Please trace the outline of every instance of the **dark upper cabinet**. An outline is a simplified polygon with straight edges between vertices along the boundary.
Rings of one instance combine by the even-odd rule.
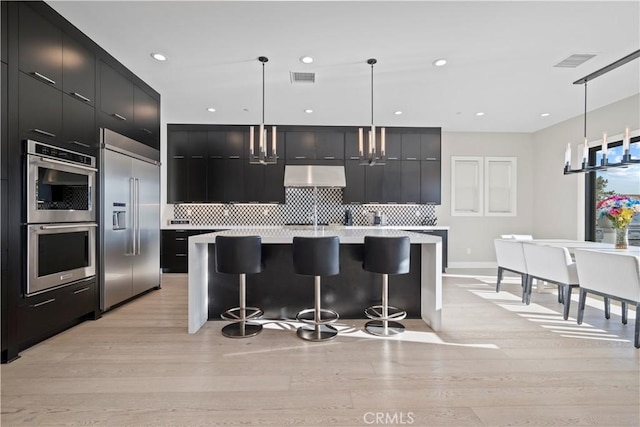
[[[160,127],[160,105],[158,101],[137,86],[134,86],[133,111],[133,123],[134,127],[133,134],[134,138],[139,141],[154,148],[159,149]]]
[[[189,152],[189,132],[183,131],[173,131],[168,133],[167,156],[167,201],[170,203],[189,202],[188,186],[189,178],[188,172]]]
[[[210,158],[217,159],[222,159],[228,157],[228,152],[226,140],[227,131],[207,131],[208,147],[208,154]]]
[[[232,202],[241,202],[245,200],[244,197],[244,167],[245,161],[242,159],[225,159],[225,201]]]
[[[383,171],[382,194],[382,198],[381,202],[390,203],[402,203],[402,162],[397,160],[388,160],[384,166],[373,166],[373,168],[381,168]]]
[[[63,72],[62,87],[63,91],[73,96],[77,99],[90,105],[95,106],[95,55],[84,47],[80,43],[64,33],[63,38],[63,54],[62,58],[63,66]]]
[[[421,199],[421,203],[428,203],[441,204],[441,161],[422,161],[421,164]]]
[[[244,193],[243,200],[251,202],[258,202],[262,201],[265,187],[264,177],[266,168],[264,165],[256,164],[247,164],[244,165]]]
[[[208,133],[205,131],[192,131],[188,133],[188,166],[189,170],[188,177],[188,200],[192,202],[207,202],[207,183],[208,139]]]
[[[420,203],[421,199],[421,187],[420,183],[421,179],[420,172],[420,162],[408,161],[402,161],[401,172],[401,203]]]
[[[1,54],[1,61],[6,64],[8,62],[7,55],[8,26],[8,18],[7,20],[8,12],[8,1],[2,1],[0,4],[1,9],[0,14],[1,21],[0,26],[0,42],[1,46],[0,50]]]
[[[168,158],[179,156],[180,157],[184,157],[192,155],[189,149],[189,131],[169,131],[167,137],[168,142],[167,149]]]
[[[62,89],[63,50],[62,31],[32,9],[27,2],[21,2],[19,9],[19,68],[24,72],[57,89]]]
[[[401,160],[420,160],[421,154],[421,135],[417,133],[403,133],[401,136]]]
[[[358,138],[358,134],[356,130],[350,131],[345,132],[345,140],[344,145],[345,143],[344,158],[347,160],[358,160],[359,158]]]
[[[383,189],[384,171],[385,166],[376,166],[360,166],[365,169],[365,201],[368,203],[383,203],[384,201]]]
[[[386,158],[389,160],[400,160],[402,157],[402,135],[399,133],[392,133],[386,132],[385,138],[385,142]]]
[[[86,103],[68,95],[64,94],[62,106],[63,117],[62,126],[62,137],[61,142],[65,144],[66,148],[88,154],[95,154],[98,144],[98,140],[97,131],[95,125],[95,109]]]
[[[32,78],[22,73],[19,73],[19,126],[21,139],[31,138],[45,142],[55,142],[61,139],[62,129],[62,92],[47,84]]]
[[[315,144],[316,134],[312,131],[290,131],[285,133],[286,148],[285,149],[287,160],[315,160]]]
[[[441,158],[441,135],[439,129],[438,132],[428,133],[423,133],[421,136],[421,160],[429,160],[427,161],[440,160]]]
[[[7,82],[7,74],[8,68],[6,64],[2,62],[0,71],[1,83],[0,94],[1,98],[0,115],[1,113],[0,124],[0,173],[3,180],[7,179],[8,139],[8,112],[7,108],[8,104],[8,96],[7,91],[8,87]],[[5,9],[3,9],[3,14],[5,13]],[[6,203],[1,204],[6,206]],[[4,244],[2,247],[5,248]]]
[[[344,159],[345,147],[345,141],[344,132],[329,132],[317,131],[315,137],[315,158],[319,160],[339,160]]]
[[[219,158],[214,158],[210,157],[207,162],[207,202],[225,202],[225,186],[226,182],[225,169],[225,159]]]
[[[359,160],[345,160],[345,170],[346,186],[343,191],[343,203],[347,204],[356,203],[363,203],[366,201],[365,192],[365,169],[368,167],[360,165]]]
[[[106,123],[117,131],[127,134],[129,130],[129,123],[133,122],[134,114],[134,87],[133,83],[102,61],[100,64],[100,110],[109,118]]]
[[[285,165],[283,160],[279,160],[277,164],[264,166],[264,182],[265,184],[263,196],[260,201],[267,202],[285,203],[284,174]]]
[[[230,131],[226,132],[226,137],[224,147],[224,157],[229,158],[235,159],[239,158],[243,159],[248,158],[248,146],[249,145],[245,146],[245,137],[249,131],[243,131],[240,130],[236,131]],[[247,138],[247,145],[248,143],[248,136]]]

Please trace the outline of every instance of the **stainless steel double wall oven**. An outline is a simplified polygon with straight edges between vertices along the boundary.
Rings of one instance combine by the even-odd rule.
[[[96,159],[90,156],[28,139],[25,171],[26,175],[27,259],[27,294],[32,294],[93,276],[96,271],[96,220],[95,203]]]

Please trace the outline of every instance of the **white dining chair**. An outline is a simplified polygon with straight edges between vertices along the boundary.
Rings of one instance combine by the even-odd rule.
[[[527,281],[527,268],[522,247],[522,242],[512,239],[495,239],[494,242],[498,267],[496,288],[496,292],[500,292],[501,283],[503,278],[504,270],[509,271],[521,275],[522,297],[523,304],[525,301],[525,292]]]
[[[579,282],[575,262],[572,261],[568,248],[541,245],[532,243],[523,242],[523,250],[528,273],[528,281],[525,287],[525,303],[530,304],[532,281],[533,278],[557,284],[558,285],[559,301],[564,303],[563,317],[567,321],[569,314],[572,288],[579,286]]]
[[[612,252],[608,253],[586,250],[575,249],[575,254],[577,269],[581,285],[577,319],[577,323],[582,324],[587,293],[593,293],[605,297],[605,311],[608,311],[608,299],[619,300],[622,304],[622,323],[627,324],[628,304],[633,304],[636,308],[636,313],[634,339],[634,346],[640,349],[640,257],[631,255]]]

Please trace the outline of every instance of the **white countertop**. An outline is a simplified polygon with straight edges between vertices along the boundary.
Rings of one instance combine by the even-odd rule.
[[[335,236],[339,237],[341,244],[363,244],[365,236],[375,236],[392,237],[409,236],[411,244],[434,244],[442,242],[440,237],[427,234],[416,233],[399,229],[391,229],[387,227],[348,227],[350,228],[326,226],[328,227],[320,227],[316,230],[309,228],[303,228],[283,227],[260,227],[236,229],[231,229],[223,231],[197,235],[189,237],[189,243],[214,243],[216,235],[233,236],[241,236],[256,235],[261,236],[263,244],[291,244],[294,237],[316,237]]]
[[[278,229],[294,227],[311,227],[309,226],[294,226],[272,225],[204,225],[182,224],[164,225],[162,230],[232,230],[253,229],[257,228],[264,229]],[[449,226],[434,226],[412,225],[400,226],[402,225],[382,226],[353,226],[332,225],[328,226],[325,226],[325,228],[329,227],[337,229],[377,229],[400,230],[415,230],[419,231],[438,230],[449,230]]]

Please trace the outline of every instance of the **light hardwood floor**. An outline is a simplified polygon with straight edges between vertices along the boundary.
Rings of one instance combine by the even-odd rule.
[[[621,325],[618,306],[613,306],[611,320],[604,320],[601,302],[590,299],[583,326],[575,325],[577,300],[572,304],[570,321],[563,321],[555,290],[533,294],[530,307],[520,304],[520,286],[513,280],[503,286],[503,292],[495,294],[495,276],[445,276],[444,281],[443,331],[434,334],[420,320],[405,320],[408,332],[396,339],[373,338],[360,331],[364,321],[342,320],[343,334],[331,343],[310,343],[299,340],[289,323],[268,323],[260,336],[244,340],[224,339],[220,334],[221,322],[209,322],[197,335],[186,334],[186,275],[164,275],[163,288],[104,315],[102,319],[81,324],[22,353],[21,359],[2,367],[2,426],[71,425],[151,426],[239,425],[244,426],[342,426],[397,425],[430,426],[563,425],[640,426],[640,351],[633,348],[633,310],[628,325]]]

